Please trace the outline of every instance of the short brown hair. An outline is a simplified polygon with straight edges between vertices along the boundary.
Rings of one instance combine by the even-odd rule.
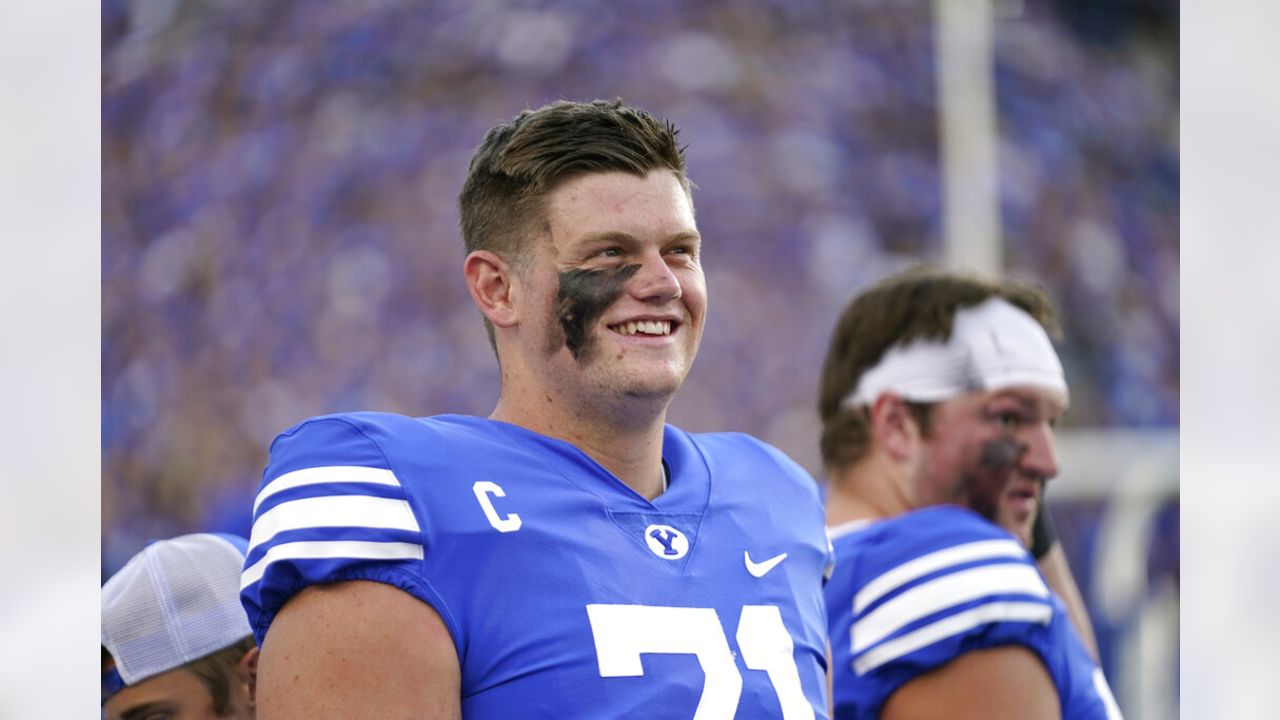
[[[241,660],[247,652],[256,647],[256,643],[252,635],[248,635],[235,643],[222,649],[175,667],[166,672],[183,670],[192,672],[202,683],[210,694],[214,711],[218,717],[228,716],[230,709],[230,691],[232,684],[236,679],[237,668]],[[115,664],[115,660],[105,646],[101,646],[102,671]]]
[[[997,296],[1032,315],[1055,340],[1060,334],[1052,303],[1043,290],[1033,284],[1011,279],[996,281],[954,271],[947,271],[927,266],[917,266],[880,281],[851,300],[835,325],[820,377],[818,408],[823,427],[820,443],[823,464],[829,469],[851,465],[861,459],[870,448],[869,419],[865,408],[844,408],[841,403],[856,387],[863,374],[878,363],[889,347],[919,339],[949,339],[956,312]],[[927,404],[913,403],[913,413],[927,427]]]
[[[474,153],[459,200],[461,232],[467,253],[481,249],[490,250],[519,269],[530,257],[528,238],[546,225],[546,197],[559,183],[584,173],[622,171],[642,177],[652,170],[665,168],[674,172],[687,193],[691,186],[685,174],[684,149],[678,145],[676,128],[667,120],[659,120],[642,109],[625,106],[621,99],[584,102],[558,101],[534,110],[526,110],[510,121],[493,127]],[[493,345],[493,328],[486,318],[485,324]]]
[[[237,680],[237,666],[244,655],[256,646],[253,636],[250,635],[225,648],[182,665],[178,669],[188,670],[197,676],[208,690],[212,698],[214,710],[217,716],[223,717],[229,714],[232,683]]]

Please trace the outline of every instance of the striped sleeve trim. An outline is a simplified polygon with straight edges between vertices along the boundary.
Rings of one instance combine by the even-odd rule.
[[[420,532],[420,527],[407,500],[358,495],[332,495],[295,500],[279,504],[255,519],[249,543],[249,553],[269,542],[282,532],[321,527],[352,527]]]
[[[285,560],[320,559],[338,558],[364,560],[421,560],[425,557],[422,544],[399,542],[334,541],[312,541],[284,543],[272,547],[256,562],[242,571],[240,587],[242,591],[260,580],[272,563]]]
[[[852,628],[852,651],[856,654],[869,648],[910,624],[922,620],[930,615],[967,602],[990,596],[1014,594],[1047,599],[1049,591],[1037,571],[1028,564],[1016,562],[980,566],[944,575],[909,589],[856,620]]]
[[[965,632],[984,624],[999,622],[1023,622],[1047,624],[1052,618],[1052,606],[1046,603],[1032,602],[990,602],[949,616],[889,641],[863,654],[854,661],[854,669],[859,676],[887,663],[946,638]]]
[[[1024,547],[1012,539],[1001,539],[972,542],[947,548],[924,555],[896,567],[866,584],[854,598],[854,615],[860,614],[869,606],[881,597],[918,578],[946,567],[982,560],[1025,557],[1027,553]]]
[[[1095,691],[1100,698],[1105,708],[1107,720],[1123,720],[1123,717],[1104,675],[1100,668],[1096,668],[1093,672],[1092,679]]]
[[[265,485],[260,491],[255,501],[253,511],[256,516],[260,506],[265,500],[282,491],[304,486],[327,483],[364,483],[400,487],[400,482],[391,470],[361,466],[322,466],[297,470],[280,475]]]

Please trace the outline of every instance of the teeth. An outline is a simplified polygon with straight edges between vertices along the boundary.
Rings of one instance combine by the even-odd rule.
[[[612,327],[615,332],[626,335],[634,335],[638,333],[649,335],[669,335],[671,331],[671,325],[670,321],[631,321]]]

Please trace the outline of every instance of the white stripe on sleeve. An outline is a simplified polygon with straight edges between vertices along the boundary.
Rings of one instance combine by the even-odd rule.
[[[1115,699],[1101,669],[1097,667],[1092,674],[1092,678],[1095,690],[1101,699],[1105,708],[1108,720],[1124,720]]]
[[[1052,615],[1052,607],[1048,604],[1032,602],[991,602],[947,617],[887,642],[867,652],[853,662],[857,674],[864,674],[886,663],[943,639],[964,632],[985,623],[1011,621],[1048,623]]]
[[[254,523],[249,543],[250,552],[283,531],[320,527],[360,527],[414,531],[420,531],[420,527],[406,500],[358,495],[337,495],[302,499],[283,503],[262,514]]]
[[[340,541],[285,542],[273,547],[260,559],[242,572],[240,586],[242,590],[261,579],[270,564],[279,560],[343,558],[365,560],[424,559],[423,545],[416,543],[394,542]]]
[[[392,486],[400,486],[400,482],[391,470],[361,466],[322,466],[297,470],[280,475],[269,482],[261,489],[255,501],[253,511],[256,516],[259,507],[264,500],[279,492],[297,487],[316,484],[344,482],[349,483],[365,483]]]
[[[858,653],[874,645],[908,624],[947,608],[986,596],[1001,594],[1021,594],[1044,598],[1050,593],[1037,571],[1029,565],[1018,563],[1003,563],[976,567],[946,575],[909,589],[856,621],[852,627],[853,653]]]
[[[854,612],[859,615],[866,607],[885,594],[919,577],[949,566],[987,559],[1015,557],[1023,557],[1027,555],[1025,548],[1013,539],[998,539],[973,542],[950,547],[924,555],[898,566],[867,583],[854,599]]]

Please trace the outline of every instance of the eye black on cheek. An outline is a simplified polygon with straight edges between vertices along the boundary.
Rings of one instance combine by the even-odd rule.
[[[1018,460],[1026,449],[1025,445],[1011,437],[1005,436],[988,442],[983,445],[981,459],[983,465],[992,469],[1002,469],[1009,468],[1016,464]]]
[[[557,316],[565,337],[565,344],[575,359],[580,361],[587,348],[587,329],[621,293],[627,281],[639,271],[641,265],[634,264],[610,269],[588,270],[577,269],[560,273],[557,301]]]

